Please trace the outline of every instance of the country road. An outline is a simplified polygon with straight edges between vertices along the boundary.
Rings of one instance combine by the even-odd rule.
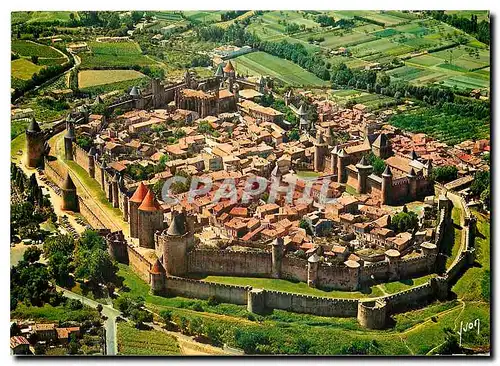
[[[121,312],[109,305],[103,304],[70,291],[61,287],[57,286],[57,290],[62,291],[65,297],[82,301],[86,305],[95,308],[100,304],[101,304],[103,308],[102,312],[107,318],[104,324],[106,331],[106,355],[117,355],[117,333],[116,318],[121,315]]]

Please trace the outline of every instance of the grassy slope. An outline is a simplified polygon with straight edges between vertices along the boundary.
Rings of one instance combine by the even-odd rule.
[[[290,61],[282,59],[264,52],[256,52],[238,57],[233,60],[237,72],[241,74],[258,75],[271,76],[281,80],[285,83],[295,85],[310,85],[323,86],[328,84],[328,82],[324,81]]]
[[[48,304],[41,307],[31,306],[27,306],[22,303],[19,303],[16,309],[10,313],[11,319],[27,319],[51,321],[55,322],[60,321],[83,321],[87,319],[93,319],[97,320],[100,319],[99,313],[95,310],[88,307],[78,310],[71,310],[63,306],[54,307]]]
[[[11,61],[11,76],[17,78],[24,80],[27,80],[31,78],[33,74],[37,73],[42,67],[34,64],[30,61],[23,58],[22,58]]]
[[[157,356],[180,355],[180,349],[176,339],[172,336],[157,330],[139,330],[129,323],[123,322],[118,322],[117,329],[118,351],[120,355],[151,356]]]
[[[354,298],[375,297],[383,295],[378,288],[374,287],[369,294],[358,292],[327,290],[323,290],[309,287],[305,282],[291,282],[286,280],[266,278],[242,277],[218,276],[208,276],[203,278],[205,281],[244,286],[248,285],[257,288],[263,288],[271,290],[296,293],[305,294],[315,296],[343,298]]]

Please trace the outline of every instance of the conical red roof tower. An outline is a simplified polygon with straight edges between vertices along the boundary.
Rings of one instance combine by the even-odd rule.
[[[136,190],[132,196],[129,201],[132,202],[137,203],[141,203],[144,199],[148,191],[147,187],[141,182]]]
[[[147,189],[147,193],[138,209],[141,211],[157,211],[161,210],[161,208],[152,191]]]

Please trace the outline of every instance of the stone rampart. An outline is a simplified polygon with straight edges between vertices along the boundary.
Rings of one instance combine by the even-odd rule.
[[[137,275],[142,279],[148,283],[150,283],[150,278],[149,271],[151,267],[151,263],[131,245],[128,245],[127,252],[128,250],[128,256],[129,264]]]
[[[357,315],[358,299],[344,299],[321,297],[299,294],[285,292],[265,290],[265,306],[268,308],[285,310],[294,312],[311,314],[320,316],[343,317],[354,317]]]
[[[212,296],[223,302],[241,305],[247,304],[247,291],[251,288],[242,286],[222,284],[218,283],[202,281],[172,276],[166,276],[166,284],[167,292],[174,295],[194,298],[207,299]]]
[[[103,229],[107,228],[106,226],[101,220],[95,213],[92,209],[88,207],[84,200],[79,196],[78,197],[80,212],[91,226],[95,229]]]
[[[271,254],[264,252],[241,252],[231,251],[195,249],[188,253],[188,272],[193,273],[198,273],[220,275],[243,276],[271,276],[272,268]]]
[[[72,145],[74,145],[73,150],[74,148],[74,161],[84,169],[87,173],[89,172],[89,168],[88,161],[89,161],[88,152],[86,151],[82,148],[75,144]]]
[[[307,260],[299,258],[295,256],[285,255],[282,260],[281,275],[282,278],[290,280],[297,280],[303,282],[307,282]]]

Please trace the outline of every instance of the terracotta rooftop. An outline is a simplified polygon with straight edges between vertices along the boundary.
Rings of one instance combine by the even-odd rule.
[[[164,272],[164,269],[159,259],[157,259],[150,271],[150,273],[155,274],[160,274]]]
[[[129,201],[132,202],[137,203],[141,203],[144,199],[148,190],[147,189],[145,185],[141,182],[138,187]]]
[[[146,195],[145,195],[144,199],[138,209],[142,211],[157,211],[161,210],[161,208],[152,191],[148,190]]]

